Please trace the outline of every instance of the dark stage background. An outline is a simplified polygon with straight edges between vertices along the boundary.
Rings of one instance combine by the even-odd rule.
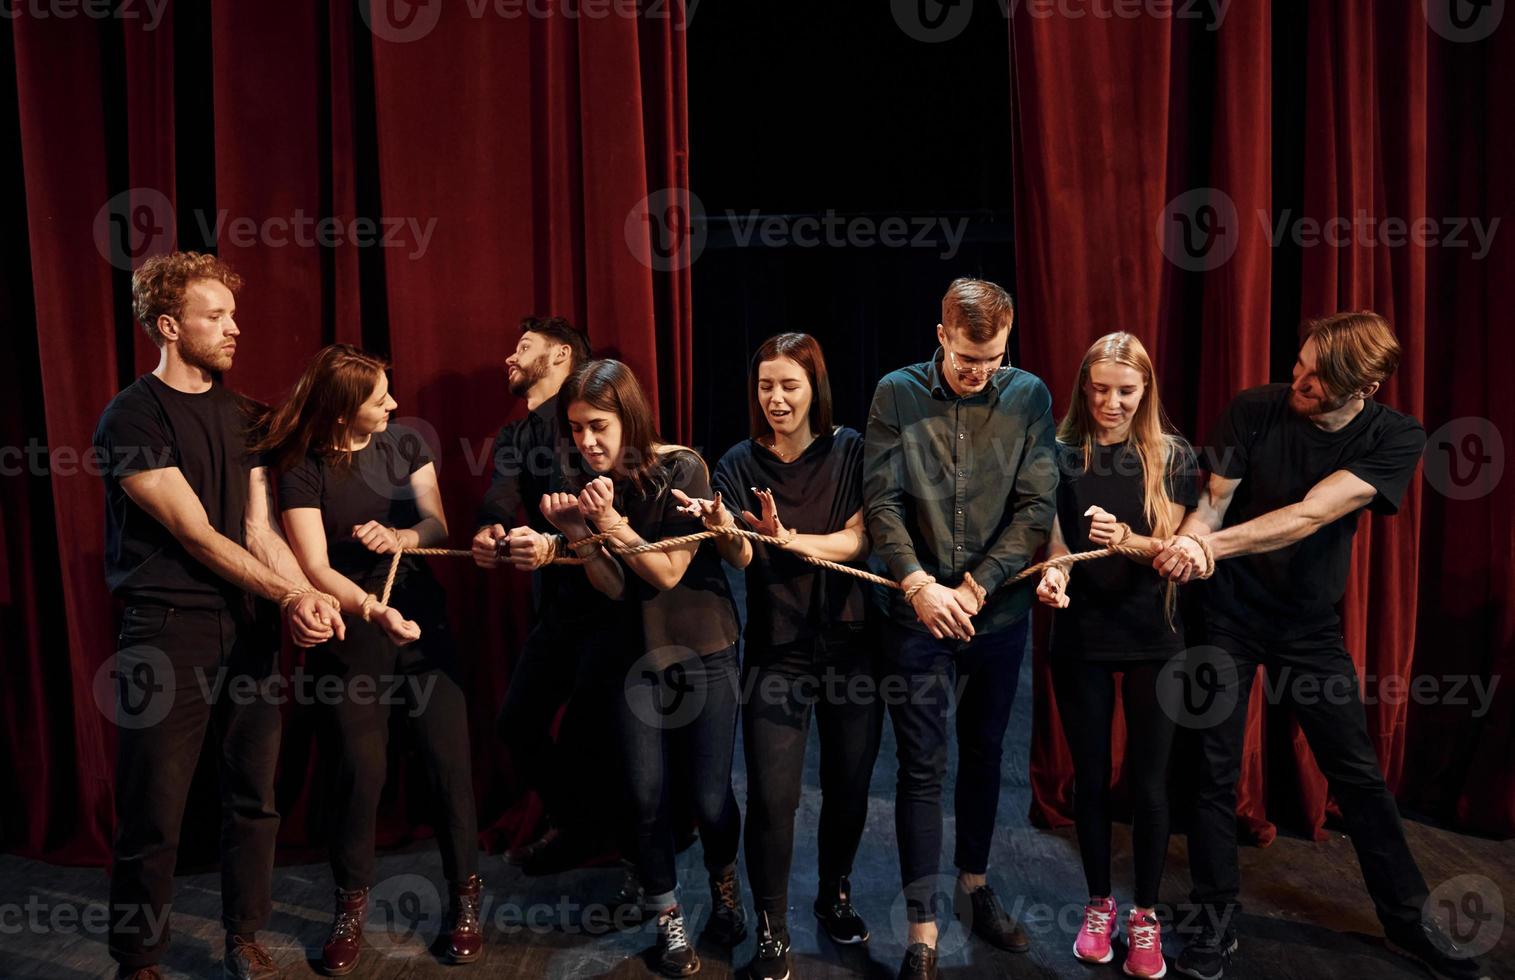
[[[839,422],[861,428],[876,378],[930,352],[940,293],[953,275],[978,274],[1013,287],[1020,305],[1011,358],[1046,379],[1061,414],[1083,349],[1102,332],[1129,328],[1150,346],[1174,423],[1196,441],[1237,388],[1287,377],[1301,317],[1370,305],[1396,323],[1406,359],[1382,399],[1421,418],[1433,436],[1424,471],[1396,519],[1364,518],[1344,617],[1389,781],[1408,810],[1474,833],[1515,835],[1515,694],[1501,683],[1485,717],[1464,704],[1383,697],[1383,677],[1500,678],[1515,660],[1510,571],[1515,545],[1499,435],[1515,432],[1508,309],[1515,265],[1508,229],[1497,227],[1486,255],[1447,240],[1451,220],[1508,216],[1515,152],[1503,96],[1515,90],[1515,26],[1465,41],[1417,0],[1232,3],[1222,19],[1007,16],[990,0],[941,9],[942,23],[922,21],[914,3],[704,4],[645,4],[642,19],[569,17],[473,17],[467,4],[415,5],[411,21],[336,0],[293,5],[169,2],[163,21],[0,18],[0,47],[14,67],[0,74],[1,310],[13,353],[0,361],[0,445],[33,450],[0,476],[1,779],[26,790],[5,795],[0,847],[65,863],[108,860],[113,730],[92,695],[97,672],[113,650],[115,611],[101,579],[101,482],[76,464],[104,403],[157,356],[128,314],[130,264],[155,250],[214,247],[244,274],[241,354],[228,382],[257,398],[276,398],[323,343],[354,341],[392,357],[399,409],[435,440],[454,543],[467,541],[492,432],[522,410],[504,391],[502,364],[521,314],[558,311],[585,325],[595,347],[624,356],[658,397],[665,434],[716,456],[746,433],[742,382],[752,347],[779,329],[813,332],[828,351]],[[521,837],[537,816],[491,731],[525,622],[524,580],[439,559],[457,623],[474,642],[472,729],[482,823],[493,846]],[[1271,840],[1275,824],[1319,834],[1329,808],[1324,785],[1290,719],[1255,705],[1239,815],[1256,840]],[[323,801],[311,710],[290,709],[279,799],[290,853],[317,844]],[[1038,655],[1031,820],[1066,823],[1072,774]],[[1425,248],[1357,238],[1338,246],[1294,240],[1298,222],[1361,212],[1379,221],[1437,219],[1444,240]],[[349,236],[334,247],[210,235],[221,211],[236,218],[337,217]],[[423,833],[424,784],[409,777],[400,744],[381,829],[389,844]],[[207,777],[186,821],[186,863],[213,859],[215,802]],[[398,219],[397,247],[355,245],[356,219]],[[811,246],[805,231],[829,221],[850,245]],[[888,220],[904,223],[914,247],[876,243]]]

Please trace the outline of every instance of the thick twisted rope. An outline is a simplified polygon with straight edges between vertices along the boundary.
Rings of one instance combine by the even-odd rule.
[[[808,555],[787,548],[787,540],[740,528],[726,527],[666,539],[633,547],[621,546],[604,532],[573,541],[573,546],[602,545],[622,557],[671,550],[685,545],[724,536],[741,537],[782,548],[807,563],[895,590],[903,590],[899,583],[864,570]],[[1049,568],[1067,569],[1076,563],[1117,555],[1142,558],[1154,555],[1149,549],[1125,544],[1118,544],[1109,547],[1061,555],[1027,567],[1004,584],[1013,585]],[[440,548],[412,548],[394,552],[379,602],[384,605],[388,604],[401,559],[405,555],[472,557],[472,551]],[[583,565],[588,560],[555,552],[550,564]],[[1128,531],[1122,541],[1130,536]]]

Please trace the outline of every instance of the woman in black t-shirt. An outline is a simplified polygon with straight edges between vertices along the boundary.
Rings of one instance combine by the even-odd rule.
[[[670,783],[684,783],[693,802],[710,883],[712,906],[709,935],[733,947],[746,936],[736,870],[741,821],[730,779],[738,705],[738,618],[714,543],[705,541],[666,551],[620,556],[592,544],[578,545],[591,583],[621,604],[633,635],[625,655],[625,696],[619,702],[621,748],[636,836],[636,870],[646,912],[657,918],[661,972],[674,977],[695,973],[700,966],[678,900]],[[681,512],[679,494],[706,499],[711,493],[705,462],[690,449],[661,443],[646,397],[631,370],[618,360],[596,360],[583,365],[562,387],[558,401],[565,483],[580,492],[546,494],[541,511],[574,545],[594,532],[609,533],[613,546],[622,549],[701,531],[700,520]],[[544,554],[547,544],[531,529],[517,528],[509,540],[512,558]]]
[[[1127,975],[1158,977],[1166,971],[1154,909],[1169,837],[1166,774],[1175,722],[1161,706],[1178,682],[1178,672],[1163,669],[1185,646],[1174,590],[1142,560],[1115,556],[1044,571],[1037,593],[1041,601],[1060,610],[1054,622],[1051,658],[1056,699],[1074,762],[1075,820],[1090,897],[1073,951],[1081,961],[1109,963],[1116,906],[1111,896],[1109,777],[1116,674],[1120,674],[1127,736],[1125,759],[1132,804],[1136,899],[1126,919]],[[1137,337],[1123,332],[1100,337],[1084,356],[1068,412],[1058,430],[1059,488],[1049,556],[1104,547],[1113,542],[1142,546],[1171,536],[1197,500],[1197,467],[1191,447],[1166,426],[1149,357]]]
[[[349,617],[346,638],[313,649],[310,658],[320,702],[330,705],[338,739],[330,855],[337,890],[335,922],[322,954],[324,968],[335,975],[351,970],[357,959],[374,868],[375,818],[385,779],[390,707],[402,702],[425,758],[439,814],[435,824],[452,901],[444,927],[444,944],[453,962],[471,962],[482,953],[476,819],[463,689],[442,590],[425,565],[411,557],[402,558],[388,606],[377,601],[396,550],[438,545],[447,534],[432,456],[420,434],[388,423],[396,404],[390,395],[385,363],[349,345],[332,345],[320,351],[286,402],[272,413],[263,445],[278,475],[279,504],[292,550],[311,581],[338,598]]]
[[[820,736],[822,803],[818,829],[818,890],[813,909],[827,934],[843,945],[867,941],[869,930],[851,903],[849,876],[866,821],[869,783],[879,746],[883,712],[874,688],[874,649],[865,585],[858,579],[812,566],[778,548],[736,537],[717,538],[723,558],[746,573],[747,608],[743,727],[749,791],[745,845],[760,936],[751,974],[758,979],[783,977],[789,973],[788,884],[812,703]],[[733,526],[735,510],[760,533],[789,540],[788,549],[837,562],[858,562],[870,548],[862,511],[863,437],[853,429],[832,425],[830,389],[823,354],[814,337],[790,332],[766,340],[755,353],[747,384],[752,436],[730,449],[717,464],[712,482],[717,498],[689,501],[688,512],[700,514],[708,527]]]

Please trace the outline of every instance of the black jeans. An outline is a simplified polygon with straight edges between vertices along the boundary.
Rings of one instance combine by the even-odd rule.
[[[278,635],[268,624],[255,624],[239,611],[177,608],[161,605],[131,605],[124,611],[112,679],[115,685],[117,737],[115,800],[116,821],[110,889],[110,954],[127,972],[157,963],[170,940],[169,917],[180,828],[195,769],[208,729],[220,756],[222,922],[228,933],[252,933],[266,925],[271,909],[271,883],[278,818],[274,801],[274,778],[280,742],[281,716],[277,700],[260,695],[258,687],[275,673]]]
[[[883,706],[875,685],[874,652],[876,632],[860,624],[800,643],[771,649],[748,648],[742,718],[748,787],[745,847],[755,909],[778,917],[786,913],[796,811],[800,797],[812,704],[819,734],[822,801],[817,831],[820,883],[829,884],[850,873],[866,821],[870,781],[881,738]]]
[[[880,686],[896,734],[898,765],[895,819],[907,913],[910,922],[933,922],[942,837],[942,792],[948,759],[948,724],[955,714],[959,759],[955,788],[956,843],[954,864],[960,871],[976,874],[986,873],[998,803],[1002,748],[1025,650],[1029,617],[1024,617],[1002,630],[976,636],[967,643],[942,639],[889,622],[885,628],[886,667]],[[890,690],[895,676],[904,682],[897,693]]]
[[[1089,896],[1110,896],[1111,830],[1110,796],[1111,738],[1115,698],[1115,674],[1122,674],[1121,690],[1126,732],[1124,771],[1131,802],[1136,906],[1150,908],[1157,902],[1169,837],[1168,765],[1176,724],[1165,704],[1171,705],[1180,694],[1181,676],[1176,669],[1163,670],[1168,661],[1093,662],[1060,652],[1053,656],[1052,675],[1057,705],[1074,764],[1074,799],[1075,821]]]
[[[1338,626],[1292,641],[1265,643],[1256,636],[1212,623],[1208,635],[1214,650],[1189,651],[1191,685],[1206,688],[1201,701],[1185,706],[1199,722],[1200,754],[1195,818],[1189,835],[1193,901],[1203,908],[1210,922],[1223,923],[1240,908],[1235,806],[1250,695],[1259,664],[1268,671],[1270,682],[1292,708],[1319,767],[1327,779],[1357,853],[1364,880],[1381,922],[1387,927],[1419,924],[1428,889],[1408,846],[1396,803],[1387,788],[1367,728],[1358,677]]]
[[[318,684],[331,684],[338,692],[334,698],[323,695],[334,730],[336,762],[333,775],[329,857],[337,887],[350,890],[374,885],[376,818],[387,775],[388,739],[392,710],[401,710],[424,758],[436,813],[433,820],[446,879],[456,883],[478,872],[478,839],[467,722],[467,707],[441,588],[429,576],[409,578],[395,587],[390,603],[423,629],[419,641],[397,647],[381,629],[356,617],[346,617],[346,640],[329,642],[312,649],[309,656]]]
[[[661,669],[646,667],[644,658],[627,674],[619,714],[625,780],[636,834],[636,861],[648,911],[661,911],[677,902],[674,831],[670,803],[676,781],[690,787],[707,870],[716,875],[736,864],[740,833],[740,816],[730,781],[739,698],[739,670],[736,646],[703,657],[692,653]]]
[[[512,676],[496,726],[526,784],[540,795],[550,824],[604,841],[614,840],[628,846],[614,829],[605,827],[605,786],[620,787],[621,775],[615,746],[617,706],[622,696],[622,678],[615,653],[624,648],[624,641],[589,624],[558,625],[568,617],[551,610],[529,633]],[[551,726],[560,708],[564,711],[554,741]],[[626,821],[611,820],[619,828]]]

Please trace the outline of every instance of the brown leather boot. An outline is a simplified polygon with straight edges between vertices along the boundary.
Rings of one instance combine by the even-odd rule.
[[[473,962],[482,955],[484,943],[479,914],[482,892],[482,880],[476,873],[463,881],[450,884],[450,905],[444,927],[444,935],[447,955],[451,962],[459,964]]]
[[[339,888],[335,892],[335,916],[331,931],[322,949],[322,967],[325,973],[332,976],[342,976],[352,971],[356,965],[359,957],[368,904],[368,889],[344,890]]]

